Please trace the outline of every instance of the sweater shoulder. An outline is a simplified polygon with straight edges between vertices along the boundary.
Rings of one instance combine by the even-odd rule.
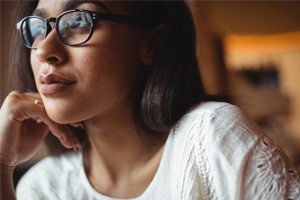
[[[230,115],[237,115],[241,114],[241,110],[236,106],[232,104],[224,102],[204,102],[199,104],[198,104],[191,108],[184,117],[191,115],[196,115],[200,116],[205,114],[206,115],[215,116],[219,118],[221,118]]]
[[[246,118],[242,112],[237,106],[224,102],[203,102],[191,108],[179,121],[175,127],[176,130],[180,129],[186,131],[176,131],[180,134],[186,134],[184,132],[193,130],[192,132],[195,134],[199,134],[203,128],[208,126],[214,129],[214,131],[210,132],[212,134],[217,134],[219,129],[223,129],[231,126],[226,126],[228,125],[233,124],[238,125],[236,124],[242,125],[245,123],[250,123],[250,121]],[[191,127],[197,127],[198,129],[197,131],[196,129]],[[206,133],[207,137],[209,133]],[[251,124],[246,124],[249,125]]]
[[[204,194],[207,199],[213,199],[217,196],[226,199],[273,199],[278,196],[281,199],[289,199],[283,197],[285,196],[291,199],[299,199],[299,188],[300,181],[299,176],[288,158],[278,145],[270,138],[250,119],[236,106],[227,103],[211,102],[206,102],[193,107],[179,122],[175,130],[176,140],[176,155],[184,154],[184,157],[190,158],[184,163],[189,163],[189,166],[193,166],[199,175],[202,185]],[[261,187],[263,184],[268,190]]]

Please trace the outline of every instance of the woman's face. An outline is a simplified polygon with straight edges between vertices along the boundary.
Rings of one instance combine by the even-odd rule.
[[[81,46],[71,47],[64,44],[59,39],[55,29],[52,30],[46,38],[39,45],[37,50],[31,50],[31,63],[38,90],[41,95],[46,111],[50,118],[58,123],[73,123],[86,120],[96,116],[104,116],[111,113],[117,113],[127,107],[131,107],[132,101],[132,89],[137,77],[143,58],[145,50],[145,39],[135,26],[121,23],[102,20],[97,23],[93,34],[90,40]],[[66,6],[73,9],[77,8],[91,11],[127,15],[130,13],[121,2],[111,1],[101,1],[107,8],[107,9],[98,4],[81,1],[81,4],[73,5],[64,0],[40,0],[37,7],[38,12],[45,18],[56,17],[67,9]]]

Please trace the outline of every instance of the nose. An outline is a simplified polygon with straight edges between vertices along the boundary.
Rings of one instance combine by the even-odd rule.
[[[49,33],[44,40],[41,41],[35,51],[35,54],[40,61],[40,62],[49,64],[54,65],[59,65],[65,62],[67,58],[66,47],[60,40],[56,32],[56,30],[54,27]]]

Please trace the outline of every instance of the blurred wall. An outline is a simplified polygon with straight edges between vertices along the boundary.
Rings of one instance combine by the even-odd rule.
[[[263,105],[261,109],[263,110],[270,109],[267,113],[275,115],[279,112],[284,112],[285,106],[276,100],[280,98],[279,94],[284,95],[289,98],[288,118],[286,119],[288,124],[289,132],[300,142],[300,89],[299,87],[300,81],[299,77],[300,73],[300,31],[296,32],[267,35],[252,35],[248,36],[234,35],[230,35],[225,38],[226,59],[229,68],[235,71],[247,66],[251,66],[256,69],[259,68],[265,64],[271,63],[275,67],[279,74],[279,86],[276,97],[275,94],[272,99],[265,98],[265,100],[261,99],[259,102]]]
[[[1,21],[0,25],[1,27],[0,32],[1,30],[0,39],[1,46],[0,57],[1,62],[0,69],[0,106],[7,95],[11,88],[14,88],[14,85],[12,85],[13,81],[10,81],[10,84],[8,84],[8,71],[9,67],[8,62],[8,51],[11,47],[9,46],[10,36],[10,32],[9,30],[12,26],[9,21],[11,15],[12,17],[14,13],[10,12],[13,7],[13,1],[4,1],[0,0],[1,16]],[[14,25],[13,25],[14,28],[16,26]]]
[[[241,0],[239,1],[189,1],[194,15],[198,33],[198,48],[197,50],[202,74],[205,86],[209,93],[214,94],[227,94],[234,95],[236,103],[255,120],[262,120],[271,122],[272,127],[270,133],[277,132],[279,136],[277,139],[279,143],[283,143],[287,148],[292,147],[292,154],[296,156],[300,163],[300,89],[298,85],[300,85],[300,44],[300,11],[300,1],[251,1]],[[244,65],[253,64],[259,66],[265,62],[275,61],[279,75],[280,87],[279,91],[265,91],[259,90],[241,77],[237,76],[233,72]],[[239,37],[243,39],[234,42],[228,40],[229,36]],[[268,51],[262,52],[260,48],[267,48]],[[257,38],[252,40],[248,38]]]

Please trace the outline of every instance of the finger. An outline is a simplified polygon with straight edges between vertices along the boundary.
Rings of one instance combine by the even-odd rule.
[[[58,124],[50,119],[47,114],[41,98],[38,93],[27,93],[21,98],[24,103],[22,104],[23,106],[24,107],[19,110],[22,112],[18,120],[22,121],[26,119],[33,119],[37,122],[46,124],[51,132],[54,136],[58,137],[62,144],[64,146],[67,148],[71,148],[75,145],[79,145],[79,142],[73,141],[72,134],[68,133],[67,130],[67,125],[64,125]],[[64,134],[66,130],[67,134]]]
[[[38,93],[21,93],[15,91],[10,94],[8,100],[10,111],[9,113],[12,113],[13,119],[16,121],[22,122],[28,119],[34,119],[40,123],[42,122],[47,125],[53,135],[59,138],[62,144],[67,148],[71,148],[74,146],[80,146],[79,142],[72,133],[72,131],[65,125],[58,124],[50,119],[46,112],[42,99]]]
[[[70,124],[71,126],[77,128],[82,128],[80,129],[84,130],[84,126],[82,122],[77,122],[79,123],[74,123]]]
[[[58,124],[50,119],[47,114],[45,110],[44,105],[41,103],[37,103],[37,100],[35,99],[30,99],[30,101],[26,103],[29,105],[27,106],[23,109],[22,110],[24,118],[23,119],[21,118],[20,120],[30,119],[34,119],[40,121],[41,121],[47,125],[52,133],[57,137],[61,137],[63,135],[63,131],[61,127],[63,125]]]
[[[72,144],[64,137],[60,137],[58,138],[60,142],[64,147],[69,148],[73,148]]]
[[[61,128],[63,128],[63,133],[64,133],[61,138],[63,143],[64,141],[70,144],[70,145],[74,150],[79,149],[81,149],[81,145],[79,141],[75,135],[74,135],[72,130],[69,126],[65,125]]]
[[[70,128],[66,125],[59,125],[59,127],[61,135],[56,135],[64,146],[68,148],[73,148],[74,150],[81,149],[81,145],[79,141],[75,136]],[[44,106],[40,99],[35,99],[34,104],[35,104],[44,108]],[[82,123],[75,123],[74,125],[79,127],[83,128],[83,127]],[[42,120],[38,118],[36,119],[37,123],[40,123]]]

